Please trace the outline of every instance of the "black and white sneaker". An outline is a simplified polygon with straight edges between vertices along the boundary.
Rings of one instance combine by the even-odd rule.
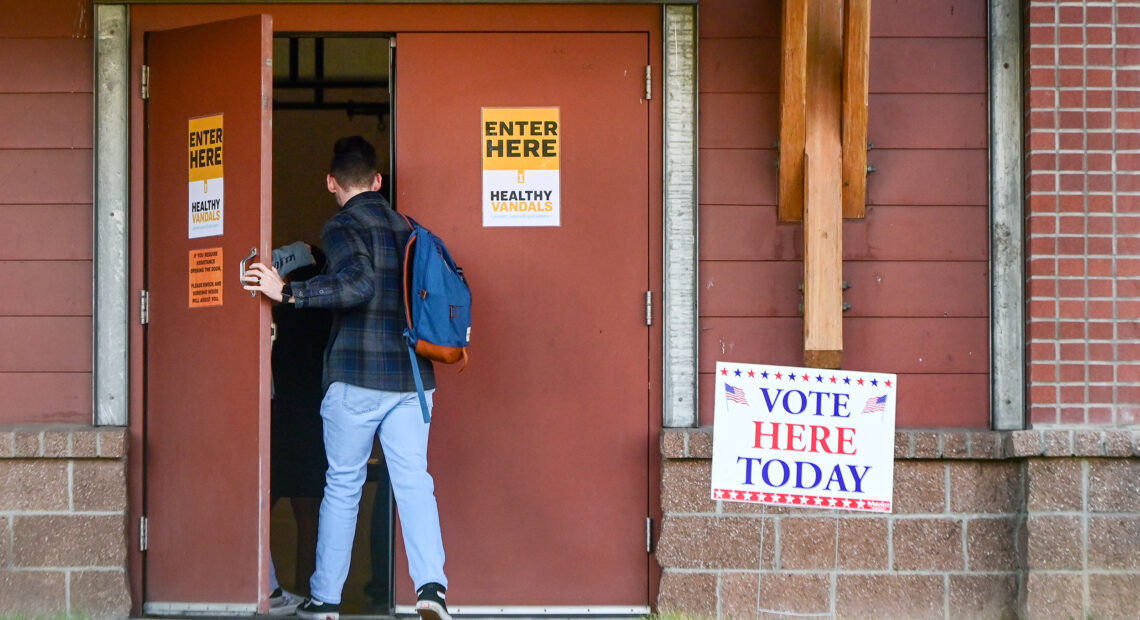
[[[310,597],[305,600],[296,610],[296,616],[310,620],[339,620],[339,604],[335,604],[325,603]]]
[[[446,590],[440,583],[430,582],[423,586],[417,591],[418,597],[415,609],[422,620],[452,620],[446,608],[445,595]]]
[[[269,602],[270,604],[268,615],[275,616],[283,616],[292,615],[296,609],[302,602],[303,598],[279,587],[270,594]]]

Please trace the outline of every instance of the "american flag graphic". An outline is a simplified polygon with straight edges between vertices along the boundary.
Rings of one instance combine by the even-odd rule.
[[[726,396],[728,400],[744,405],[748,405],[743,389],[726,384],[725,385]]]
[[[887,394],[879,397],[873,397],[868,399],[862,412],[863,414],[877,412],[883,412],[885,408],[885,404],[887,400]]]

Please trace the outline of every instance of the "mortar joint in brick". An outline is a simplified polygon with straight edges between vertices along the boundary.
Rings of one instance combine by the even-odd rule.
[[[965,434],[960,431],[902,430],[896,431],[895,446],[906,446],[905,450],[895,450],[896,460],[1001,460],[1032,457],[1117,457],[1140,456],[1140,430],[1114,428],[1108,429],[1086,428],[1044,427],[1046,428],[1011,431],[972,431]],[[706,459],[711,457],[711,426],[696,428],[679,428],[665,429],[663,435],[679,434],[686,447],[681,455],[667,453],[663,455],[667,459]],[[967,448],[964,452],[960,449],[964,441]],[[946,441],[943,437],[953,437],[952,441]]]

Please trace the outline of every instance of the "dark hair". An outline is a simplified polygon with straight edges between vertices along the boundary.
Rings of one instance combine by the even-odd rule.
[[[287,275],[290,282],[302,282],[322,273],[324,270],[327,260],[323,251],[315,245],[310,245],[309,249],[316,263],[295,269]]]
[[[347,189],[371,189],[373,180],[377,172],[376,167],[376,154],[374,146],[361,136],[352,136],[338,139],[334,146],[330,167],[330,173],[341,187]]]

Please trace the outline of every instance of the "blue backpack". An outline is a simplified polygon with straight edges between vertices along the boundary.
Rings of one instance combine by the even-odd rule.
[[[412,231],[405,246],[403,266],[406,327],[404,331],[425,424],[430,421],[422,380],[416,360],[416,354],[437,362],[450,364],[462,361],[461,372],[466,366],[471,324],[471,294],[462,269],[455,264],[442,240],[408,216],[402,214]]]

